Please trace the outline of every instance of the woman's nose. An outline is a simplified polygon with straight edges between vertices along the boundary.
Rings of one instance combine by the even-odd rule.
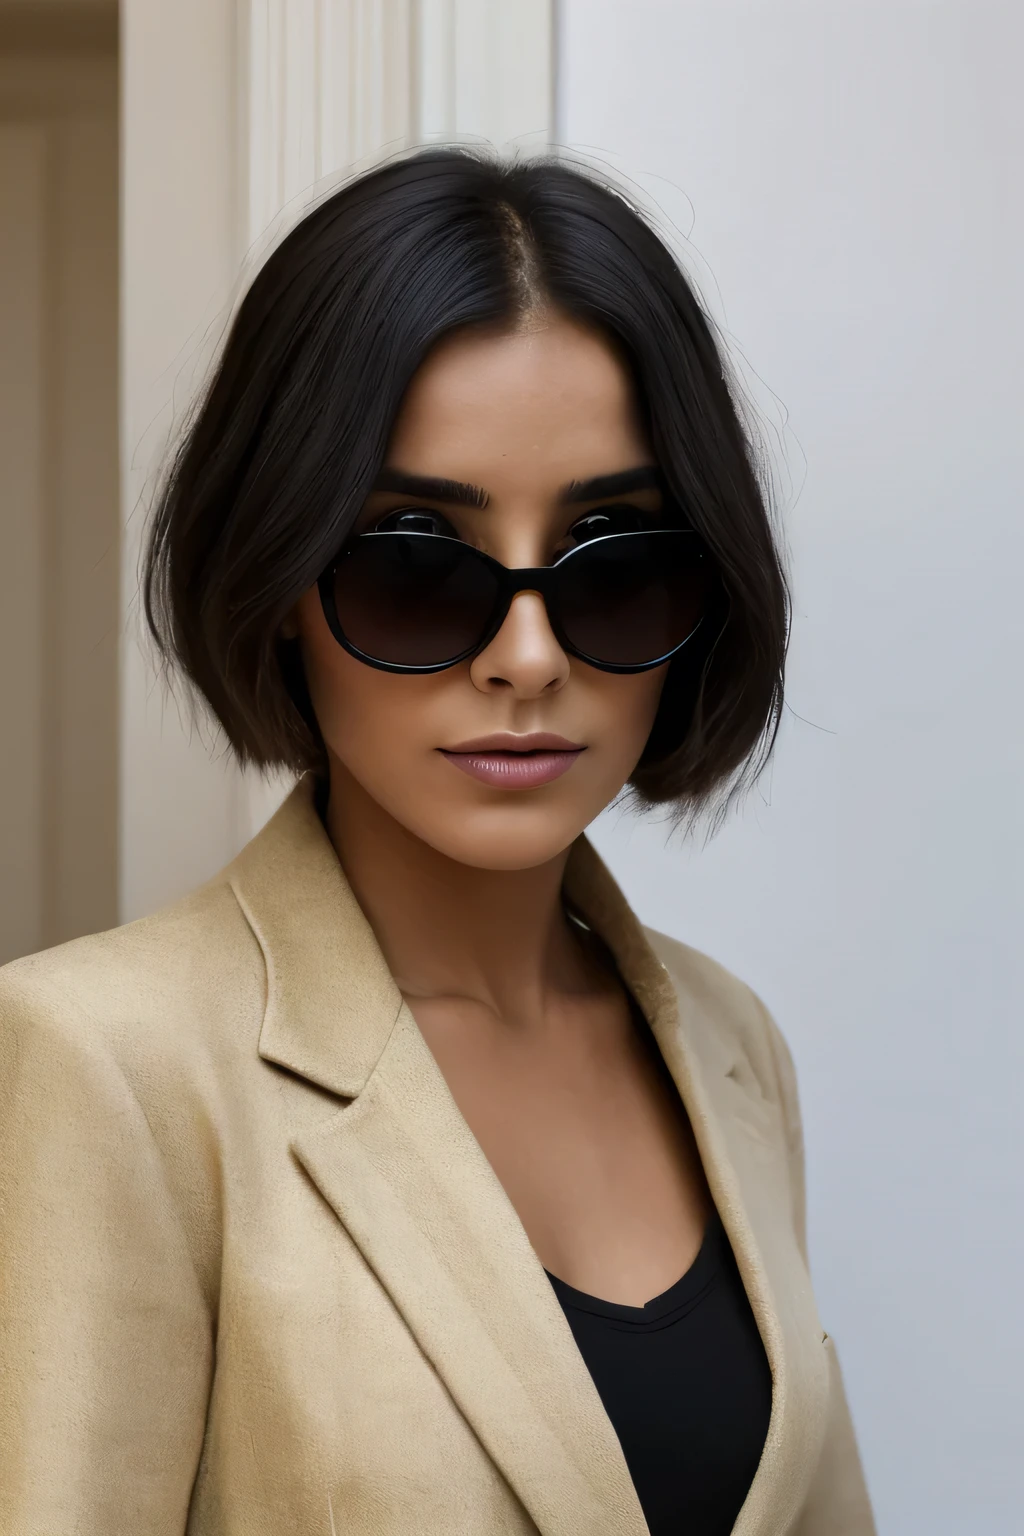
[[[521,592],[514,598],[500,630],[488,646],[471,661],[470,674],[475,687],[485,692],[511,690],[517,697],[532,698],[560,690],[569,677],[570,661],[552,631],[543,599],[536,592]]]

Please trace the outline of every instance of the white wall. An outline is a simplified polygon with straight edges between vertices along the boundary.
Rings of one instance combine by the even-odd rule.
[[[596,838],[646,920],[716,955],[761,991],[791,1040],[801,1081],[809,1151],[813,1263],[825,1324],[839,1340],[881,1531],[899,1536],[1005,1536],[1017,1529],[1024,1408],[1022,1051],[1020,1041],[1022,882],[1020,671],[1022,639],[1020,172],[1024,14],[1008,0],[813,4],[771,0],[562,0],[556,137],[604,156],[637,179],[692,239],[691,259],[732,335],[789,412],[788,454],[800,495],[788,515],[797,595],[787,716],[773,771],[741,815],[702,853],[665,845],[665,829],[606,816]]]

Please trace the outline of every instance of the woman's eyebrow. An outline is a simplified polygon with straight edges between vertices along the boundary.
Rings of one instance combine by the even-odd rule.
[[[378,476],[374,485],[375,491],[390,491],[422,497],[426,499],[479,509],[485,508],[489,500],[488,493],[480,487],[467,483],[445,478],[408,473],[399,469],[385,468]]]
[[[482,487],[448,478],[414,474],[395,468],[384,468],[378,476],[373,487],[377,491],[389,491],[421,497],[428,500],[480,509],[485,509],[489,502],[489,494]],[[660,486],[660,475],[656,465],[643,465],[606,475],[570,482],[559,494],[561,504],[575,504],[601,500],[613,496]]]
[[[661,481],[657,465],[645,465],[581,481],[572,481],[562,491],[559,499],[565,505],[599,500],[633,491],[660,487]]]

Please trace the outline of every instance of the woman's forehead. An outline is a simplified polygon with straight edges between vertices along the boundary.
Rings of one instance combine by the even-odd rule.
[[[539,481],[550,488],[635,466],[650,457],[629,374],[600,333],[556,316],[546,325],[509,333],[462,332],[444,340],[426,360],[406,393],[391,436],[387,461],[409,471],[470,482],[493,494],[503,482]]]

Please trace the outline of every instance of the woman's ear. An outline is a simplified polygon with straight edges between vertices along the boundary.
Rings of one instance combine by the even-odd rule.
[[[297,614],[297,610],[294,606],[286,615],[279,627],[279,637],[284,640],[296,640],[299,635],[299,628]]]

